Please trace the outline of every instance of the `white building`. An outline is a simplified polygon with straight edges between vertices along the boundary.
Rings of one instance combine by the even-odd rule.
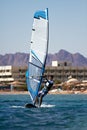
[[[12,76],[12,66],[0,66],[0,82],[5,82],[6,80],[6,82],[10,81],[14,81],[14,78]]]
[[[58,65],[58,61],[52,61],[52,65],[53,67],[57,67]]]
[[[65,66],[72,66],[72,64],[73,63],[69,62],[64,61],[66,62],[58,61],[52,61],[52,67]]]

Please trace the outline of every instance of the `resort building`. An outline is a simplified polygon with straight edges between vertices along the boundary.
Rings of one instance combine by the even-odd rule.
[[[18,90],[26,90],[27,89],[26,86],[26,82],[25,73],[27,69],[27,67],[21,67],[7,66],[0,66],[0,90],[11,90],[11,91],[15,89]]]
[[[23,66],[25,67],[21,67],[7,66],[0,66],[0,82],[7,82],[5,83],[15,81],[25,82],[25,73],[27,69],[27,67]]]
[[[12,76],[12,66],[0,66],[0,82],[7,82],[14,81],[14,78]]]
[[[24,82],[26,85],[26,76],[27,66],[20,66],[16,67],[12,66],[12,77],[13,77],[15,81]]]
[[[70,75],[74,78],[76,78],[81,81],[82,80],[87,80],[87,67],[71,67],[67,66],[69,67],[65,66],[61,67],[63,66],[58,67],[60,66],[56,67],[51,67],[53,66],[49,67],[46,67],[45,74],[45,75],[49,76],[47,75],[53,75],[55,80],[58,80],[62,82],[62,81],[66,81]]]
[[[53,75],[54,76],[54,80],[62,82],[66,81],[70,75],[74,78],[76,78],[81,81],[83,80],[87,80],[87,66],[85,67],[74,67],[70,64],[72,63],[64,62],[53,61],[52,64],[52,66],[46,66],[44,75],[49,76],[49,75]],[[25,74],[27,69],[27,66],[20,66],[16,67],[12,66],[0,66],[0,84],[2,83],[9,82],[7,83],[11,82],[16,81],[22,82],[26,84],[26,78]]]
[[[71,63],[69,62],[64,62],[52,61],[52,66],[47,66],[45,70],[45,75],[49,76],[47,75],[53,75],[55,80],[57,80],[61,82],[63,82],[67,80],[70,75],[74,78],[76,78],[81,81],[83,80],[87,80],[87,66],[85,67],[73,67]]]

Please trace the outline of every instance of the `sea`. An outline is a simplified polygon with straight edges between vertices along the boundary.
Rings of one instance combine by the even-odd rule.
[[[44,97],[43,102],[40,108],[25,108],[25,104],[27,103],[31,103],[30,95],[26,94],[5,95],[3,94],[1,95],[0,96],[0,130],[87,130],[87,95],[80,94],[64,95],[53,95],[48,94],[48,95]]]

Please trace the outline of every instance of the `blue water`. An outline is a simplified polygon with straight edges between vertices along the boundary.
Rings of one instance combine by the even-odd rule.
[[[25,108],[24,105],[31,102],[29,95],[0,95],[0,130],[87,130],[87,95],[47,95],[44,99],[41,108]]]

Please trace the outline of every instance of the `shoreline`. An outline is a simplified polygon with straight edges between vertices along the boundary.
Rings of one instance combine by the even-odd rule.
[[[27,91],[0,91],[0,95],[8,94],[9,95],[22,94],[29,94],[29,92]]]
[[[65,91],[61,91],[49,92],[49,94],[62,94],[60,95],[67,94],[87,94],[87,90],[83,91],[71,91],[63,90]]]
[[[55,89],[55,90],[48,91],[50,92],[47,94],[87,94],[87,90],[83,91],[71,91],[67,90],[69,91],[65,90],[59,91]],[[27,91],[0,91],[0,95],[4,95],[7,94],[11,95],[20,94],[29,94],[29,92]]]

